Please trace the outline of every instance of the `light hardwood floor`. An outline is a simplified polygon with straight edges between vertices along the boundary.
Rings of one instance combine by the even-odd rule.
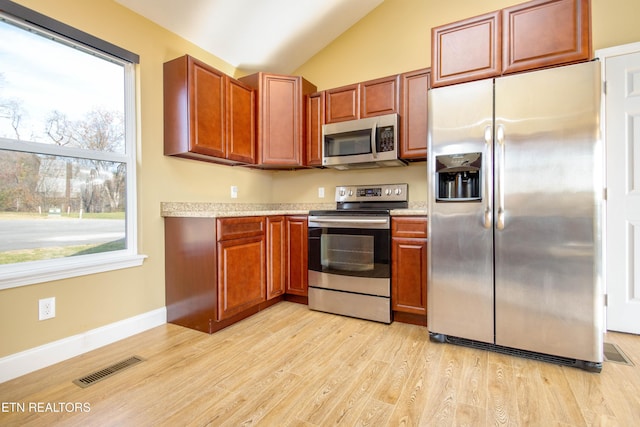
[[[387,325],[311,311],[305,305],[283,302],[212,335],[168,324],[0,385],[0,426],[68,425],[73,426],[215,426],[222,425],[311,426],[346,425],[396,426],[469,425],[583,426],[588,425],[632,426],[640,422],[640,336],[608,333],[605,341],[618,344],[637,366],[606,362],[601,374],[452,345],[429,342],[427,328],[395,322]],[[147,360],[83,389],[71,381],[134,355]],[[30,412],[29,404],[57,404],[61,402],[85,404],[89,412]],[[6,411],[12,402],[24,404],[25,410]]]

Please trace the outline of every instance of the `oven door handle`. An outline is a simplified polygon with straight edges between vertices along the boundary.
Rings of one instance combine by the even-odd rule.
[[[342,219],[338,218],[315,218],[309,217],[309,226],[320,226],[324,225],[331,226],[337,224],[348,224],[352,226],[360,225],[362,229],[368,225],[371,226],[387,225],[388,227],[389,222],[388,218],[369,219],[359,218],[346,218]]]
[[[317,219],[309,220],[319,224],[325,223],[330,224],[341,223],[339,222],[350,224],[348,223],[355,224],[385,224],[390,221],[387,219],[334,219],[329,218],[325,219]]]

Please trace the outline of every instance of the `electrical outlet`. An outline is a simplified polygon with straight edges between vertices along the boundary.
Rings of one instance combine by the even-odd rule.
[[[39,299],[39,320],[44,320],[56,317],[55,316],[55,297],[51,297],[49,298]]]
[[[230,193],[231,198],[237,198],[238,196],[238,187],[236,186],[231,186]]]
[[[325,196],[325,188],[323,187],[319,187],[318,190],[318,197],[320,198],[324,198]]]

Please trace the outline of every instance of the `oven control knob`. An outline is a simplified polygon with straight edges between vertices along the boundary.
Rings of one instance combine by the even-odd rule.
[[[353,196],[353,190],[349,190],[349,194],[348,194],[350,197]]]
[[[400,195],[402,192],[401,188],[396,188],[395,190],[395,194],[398,195]]]
[[[388,196],[392,194],[392,190],[388,188],[388,189],[385,190],[385,194]]]

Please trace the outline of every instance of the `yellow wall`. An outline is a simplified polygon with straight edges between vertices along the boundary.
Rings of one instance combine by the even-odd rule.
[[[432,27],[452,22],[524,2],[519,0],[447,0],[385,0],[382,4],[345,32],[339,38],[293,72],[310,80],[321,90],[431,66],[431,44],[430,31]],[[411,201],[425,201],[427,196],[426,171],[423,163],[407,168],[394,169],[390,168],[378,171],[336,172],[330,174],[318,170],[277,173],[273,187],[278,194],[292,198],[297,194],[317,194],[316,187],[323,186],[329,189],[342,184],[409,182],[409,195]],[[640,26],[636,23],[640,14],[640,0],[592,0],[592,16],[593,50],[623,44],[640,41]]]
[[[230,202],[229,187],[236,184],[239,188],[238,202],[331,202],[333,187],[341,184],[409,182],[410,200],[426,200],[426,172],[424,162],[403,168],[357,171],[312,170],[287,172],[256,171],[163,157],[162,64],[187,52],[231,75],[243,74],[223,61],[131,12],[112,0],[13,0],[19,3],[140,55],[138,74],[139,142],[138,153],[138,208],[140,252],[149,256],[141,267],[0,291],[0,357],[80,333],[164,306],[164,256],[163,221],[159,214],[161,201],[207,201]],[[431,0],[387,0],[380,6],[296,71],[322,89],[429,66],[430,48],[430,27],[517,3],[517,0],[450,0],[446,2]],[[640,27],[633,23],[640,14],[640,2],[636,0],[593,0],[593,21],[594,49],[640,40]],[[57,314],[55,319],[39,322],[37,318],[37,300],[49,296],[56,296]],[[317,199],[318,186],[325,186],[327,198]]]
[[[339,38],[313,57],[294,72],[304,76],[321,90],[365,80],[430,66],[431,44],[429,30],[433,27],[521,3],[519,0],[449,0],[445,2],[438,0],[385,0],[382,4],[345,32]],[[594,51],[601,48],[640,41],[640,26],[637,22],[640,11],[640,0],[592,0],[592,30]]]
[[[163,220],[160,216],[160,202],[165,201],[208,201],[231,202],[230,185],[239,186],[238,202],[270,202],[272,173],[173,158],[163,157],[162,63],[188,53],[229,74],[234,74],[236,70],[225,62],[135,14],[111,0],[17,0],[18,3],[140,55],[140,63],[137,68],[139,124],[138,169],[138,236],[140,252],[149,256],[141,267],[133,268],[0,291],[0,357],[80,333],[165,306],[164,283],[164,255]],[[37,321],[38,298],[56,296],[56,318],[45,321]]]

